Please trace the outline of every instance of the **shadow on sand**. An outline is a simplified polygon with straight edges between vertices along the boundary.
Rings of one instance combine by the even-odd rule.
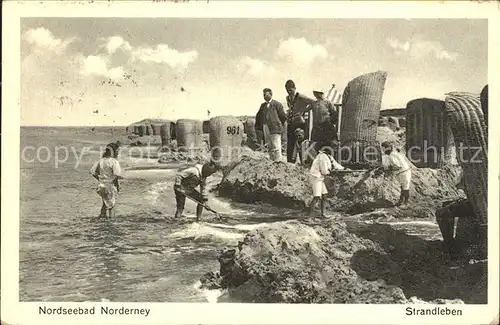
[[[372,250],[361,250],[356,252],[351,259],[351,267],[362,277],[368,280],[384,279],[388,284],[398,285],[403,291],[407,298],[415,296],[423,300],[429,301],[437,299],[460,299],[469,304],[487,304],[487,261],[474,264],[470,264],[466,261],[462,261],[454,268],[448,263],[449,257],[442,252],[441,241],[427,241],[417,236],[409,235],[401,230],[395,230],[388,225],[380,224],[369,225],[356,223],[348,223],[348,228],[350,232],[379,244],[385,252],[385,255]]]

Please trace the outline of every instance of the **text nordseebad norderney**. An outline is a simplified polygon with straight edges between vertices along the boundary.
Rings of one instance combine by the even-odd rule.
[[[42,315],[95,315],[96,313],[102,315],[141,315],[147,318],[150,312],[150,308],[138,308],[116,307],[100,306],[97,308],[94,306],[89,308],[75,307],[71,308],[63,307],[45,307],[39,306],[39,314]]]

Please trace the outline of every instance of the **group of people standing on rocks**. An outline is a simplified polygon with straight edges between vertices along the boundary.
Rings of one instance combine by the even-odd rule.
[[[286,102],[288,109],[286,113],[281,103],[273,99],[273,91],[269,88],[263,89],[264,101],[257,112],[255,127],[257,132],[261,132],[267,145],[270,159],[274,161],[283,161],[281,139],[286,127],[287,140],[286,161],[290,163],[296,163],[298,158],[301,164],[310,167],[309,175],[313,193],[313,199],[306,210],[310,215],[317,202],[321,203],[321,216],[324,216],[325,197],[328,192],[323,179],[334,170],[348,170],[336,161],[333,156],[322,149],[327,148],[334,148],[338,143],[338,135],[339,113],[331,101],[325,98],[325,92],[321,89],[315,88],[313,92],[315,99],[311,99],[297,91],[296,86],[292,79],[285,82],[285,89],[287,93]],[[378,173],[388,170],[395,173],[401,187],[401,194],[397,205],[408,204],[410,195],[409,190],[411,179],[411,165],[405,155],[394,148],[391,143],[385,141],[382,145],[384,155],[381,167],[375,169]],[[312,119],[312,123],[307,123]]]
[[[286,130],[287,138],[287,162],[296,163],[298,157],[301,164],[311,166],[309,175],[313,193],[313,200],[306,210],[310,215],[316,203],[321,202],[321,216],[325,217],[324,210],[325,196],[328,192],[323,178],[334,169],[345,169],[332,156],[321,150],[325,147],[330,147],[332,142],[337,140],[338,113],[333,104],[324,97],[324,91],[320,89],[313,89],[315,100],[309,98],[298,92],[294,80],[289,80],[284,84],[287,95],[286,100],[288,108],[286,113],[281,103],[273,99],[273,91],[269,88],[262,89],[264,101],[257,112],[255,126],[257,132],[261,132],[267,145],[270,159],[274,161],[283,161],[281,136]],[[307,118],[312,118],[312,130]]]
[[[281,136],[286,130],[287,138],[286,162],[296,163],[298,157],[302,164],[306,163],[308,157],[301,155],[305,151],[304,145],[310,142],[324,142],[327,146],[332,141],[337,141],[338,112],[334,105],[324,97],[326,93],[321,89],[314,89],[313,92],[315,99],[311,99],[297,91],[296,86],[293,80],[288,80],[285,84],[285,89],[287,93],[286,101],[288,108],[287,113],[279,101],[274,100],[272,90],[268,88],[263,89],[264,104],[262,103],[256,115],[255,130],[263,134],[264,141],[267,143],[270,159],[277,161],[282,161],[282,151]],[[308,118],[312,118],[313,123],[311,130],[308,122]],[[313,161],[308,161],[309,164]]]

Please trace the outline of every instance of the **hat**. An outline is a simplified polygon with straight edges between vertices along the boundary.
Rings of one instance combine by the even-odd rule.
[[[203,164],[202,169],[202,173],[204,174],[209,173],[207,174],[212,174],[216,172],[217,172],[218,169],[215,163],[211,162],[206,162],[208,163]]]
[[[109,142],[106,146],[106,148],[111,148],[109,149],[115,150],[119,149],[119,144],[118,144],[114,142],[110,143]]]
[[[295,136],[301,135],[305,135],[305,131],[302,128],[298,128],[293,132]]]
[[[296,88],[295,84],[293,80],[287,80],[285,84],[285,88]]]
[[[313,93],[319,93],[323,94],[325,93],[323,89],[324,88],[316,87],[318,88],[313,88]]]

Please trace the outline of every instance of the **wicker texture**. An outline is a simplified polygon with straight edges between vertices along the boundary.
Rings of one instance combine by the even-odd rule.
[[[243,123],[238,118],[230,116],[220,116],[210,119],[210,128],[209,139],[212,156],[211,159],[221,166],[226,166],[234,160],[238,159],[241,147],[243,141],[244,129]]]
[[[344,90],[342,101],[342,105],[340,129],[340,134],[341,150],[340,155],[342,164],[352,169],[359,169],[372,168],[381,164],[381,151],[380,144],[376,141],[378,123],[380,115],[381,103],[387,77],[387,72],[382,71],[378,71],[359,76],[348,83]]]
[[[203,136],[202,122],[198,120],[186,119],[181,119],[177,121],[175,128],[175,133],[177,141],[178,148],[183,149],[190,149],[199,150],[203,148],[203,143],[202,134]]]
[[[151,124],[152,134],[154,136],[160,136],[160,132],[161,126],[162,124],[157,123],[153,123]]]
[[[397,117],[405,116],[406,114],[406,108],[397,108],[395,109],[385,109],[380,111],[380,116],[399,116]]]
[[[482,90],[480,95],[481,105],[482,110],[484,115],[484,120],[487,127],[488,125],[488,85],[485,85]]]
[[[372,142],[376,140],[378,120],[380,115],[381,102],[387,77],[387,72],[381,71],[374,72],[362,75],[350,81],[344,90],[342,105],[342,116],[340,136],[342,143],[349,141],[363,141]]]
[[[206,121],[203,121],[202,125],[203,133],[205,134],[209,134],[210,132],[210,121],[208,120],[204,120]]]
[[[146,134],[146,126],[144,125],[139,125],[137,126],[138,128],[138,132],[137,134],[142,137],[143,136]]]
[[[450,161],[452,147],[453,143],[453,135],[450,130],[444,101],[435,99],[425,98],[420,98],[408,102],[406,112],[406,149],[409,155],[409,158],[417,167],[440,168]]]
[[[172,127],[172,123],[165,123],[160,125],[160,129],[159,133],[161,138],[162,146],[168,145],[170,142],[172,137],[171,136],[172,131],[171,129]]]
[[[473,207],[480,224],[487,224],[487,215],[488,179],[487,142],[488,134],[480,99],[478,95],[462,92],[448,93],[445,101],[447,112],[457,149],[457,157],[462,167],[466,194]]]

